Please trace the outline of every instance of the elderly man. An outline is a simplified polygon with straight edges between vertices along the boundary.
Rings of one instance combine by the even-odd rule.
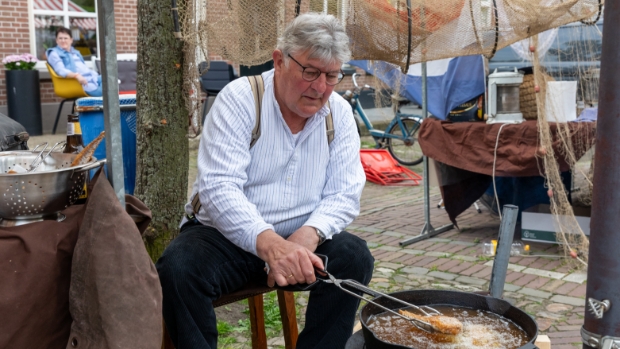
[[[342,230],[359,214],[359,201],[365,179],[359,156],[360,143],[350,105],[332,90],[342,79],[341,64],[349,60],[348,38],[341,24],[332,15],[306,14],[298,17],[285,29],[273,54],[274,69],[263,74],[264,96],[258,102],[259,116],[252,88],[248,79],[237,79],[226,86],[219,94],[206,120],[198,154],[198,173],[191,200],[186,207],[187,217],[183,219],[180,235],[171,243],[157,263],[164,296],[164,319],[176,348],[216,348],[218,334],[212,301],[243,286],[250,281],[282,286],[315,282],[315,268],[322,269],[324,264],[314,253],[328,255],[327,270],[337,277],[351,279],[367,284],[371,279],[374,261],[364,241]],[[310,293],[305,326],[299,337],[297,348],[343,348],[352,331],[359,300],[330,284],[318,283]],[[259,138],[253,143],[253,131],[258,117],[261,121]],[[333,121],[333,138],[329,129],[329,118]]]

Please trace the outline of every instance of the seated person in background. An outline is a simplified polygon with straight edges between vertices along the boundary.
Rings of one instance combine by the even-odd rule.
[[[50,65],[59,76],[77,79],[83,87],[85,92],[90,96],[98,97],[102,96],[101,76],[87,67],[81,54],[76,49],[72,47],[73,40],[70,30],[64,27],[59,27],[56,32],[56,40],[57,46],[46,50],[47,60]]]
[[[353,279],[367,285],[372,277],[374,260],[364,240],[343,230],[358,214],[365,177],[359,156],[360,142],[350,105],[333,90],[342,78],[340,65],[350,59],[349,39],[338,19],[331,15],[305,14],[296,18],[284,31],[273,54],[274,69],[262,74],[265,90],[261,105],[261,136],[250,150],[251,135],[257,117],[252,90],[248,79],[237,79],[229,83],[218,95],[206,119],[198,157],[198,173],[191,197],[198,196],[202,207],[188,203],[179,236],[172,241],[157,263],[163,294],[163,314],[168,331],[176,348],[217,349],[217,322],[212,302],[225,294],[236,291],[251,281],[272,286],[283,286],[315,282],[314,268],[324,269],[323,263],[315,252],[329,257],[328,269],[336,278]],[[359,300],[332,285],[320,283],[311,291],[306,313],[305,327],[299,336],[296,349],[342,349],[352,333]],[[326,128],[326,115],[331,112],[335,137],[330,144]]]

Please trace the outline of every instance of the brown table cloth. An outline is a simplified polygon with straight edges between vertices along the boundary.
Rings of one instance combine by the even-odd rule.
[[[102,176],[92,182],[91,194],[86,204],[72,206],[63,211],[67,218],[61,222],[50,220],[9,228],[0,227],[0,303],[0,348],[58,349],[67,348],[157,348],[161,345],[161,290],[157,273],[146,251],[140,234],[150,222],[150,212],[146,206],[133,196],[126,195],[126,210],[121,207],[109,182]],[[138,228],[127,211],[142,220]]]
[[[493,171],[494,151],[501,124],[488,124],[480,122],[468,122],[452,123],[431,118],[424,120],[419,132],[419,142],[424,154],[438,162],[438,177],[446,210],[451,220],[456,224],[456,217],[475,202],[489,186]],[[520,124],[508,124],[502,128],[498,141],[495,175],[511,177],[530,176],[540,176],[544,171],[541,160],[536,154],[540,146],[536,121],[526,121]],[[596,125],[594,122],[568,123],[576,158],[580,158],[593,145]],[[554,136],[553,146],[555,154],[560,154],[560,142],[557,138],[557,124],[550,123],[551,131]],[[561,171],[566,171],[570,169],[564,157],[557,155]]]

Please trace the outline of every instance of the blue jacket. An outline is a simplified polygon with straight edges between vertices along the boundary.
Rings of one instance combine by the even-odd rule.
[[[49,49],[46,52],[47,57],[49,57],[52,51],[56,52],[63,62],[64,66],[69,70],[76,72],[77,70],[71,56],[71,53],[75,54],[81,59],[82,63],[85,63],[83,58],[81,54],[75,48],[71,47],[71,52],[66,51],[62,49],[57,46]]]

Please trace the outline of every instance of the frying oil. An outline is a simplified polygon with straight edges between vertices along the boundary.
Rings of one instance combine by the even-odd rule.
[[[480,349],[513,349],[521,347],[528,342],[527,333],[513,322],[496,314],[487,311],[447,306],[432,306],[446,316],[454,317],[463,323],[463,331],[456,335],[450,335],[438,333],[429,333],[419,329],[406,320],[387,312],[377,315],[368,321],[368,328],[374,333],[377,338],[390,343],[420,349],[469,349],[473,348]],[[417,311],[411,309],[412,313]]]

